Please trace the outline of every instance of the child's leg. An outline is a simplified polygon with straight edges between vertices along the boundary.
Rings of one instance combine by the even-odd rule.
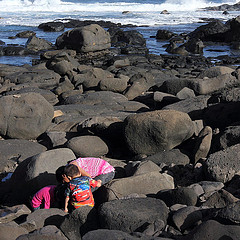
[[[102,181],[102,185],[106,184],[107,183],[113,179],[115,175],[115,172],[113,171],[111,172],[97,176],[93,179],[96,180],[100,180]],[[92,193],[93,192],[97,190],[99,188],[97,187],[93,188],[91,188]]]
[[[40,209],[40,205],[39,207],[33,208],[33,211],[35,211],[39,209]]]

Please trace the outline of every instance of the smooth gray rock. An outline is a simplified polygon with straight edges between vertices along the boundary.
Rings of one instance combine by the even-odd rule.
[[[6,172],[13,172],[16,168],[18,164],[27,158],[45,151],[48,149],[46,147],[36,142],[20,139],[8,139],[0,141],[0,153],[1,151],[0,159],[0,163],[1,163],[0,167],[0,171],[1,173]]]
[[[17,72],[16,73],[12,72],[7,75],[7,78],[13,83],[20,84],[27,83],[32,84],[35,86],[33,87],[38,87],[44,89],[51,89],[54,87],[58,86],[60,79],[60,75],[56,73],[53,71],[46,69],[37,69],[31,68],[33,69]]]
[[[15,90],[10,91],[5,94],[8,95],[16,95],[26,93],[32,92],[41,94],[51,105],[54,105],[58,103],[59,101],[56,94],[55,95],[52,91],[44,89],[41,89],[37,87],[27,87],[23,84],[18,84],[15,88]],[[22,86],[22,88],[18,89],[17,88]]]
[[[152,172],[151,172],[135,176],[125,178],[115,179],[113,180],[109,183],[102,187],[102,190],[104,190],[102,197],[105,201],[109,201],[125,197],[126,196],[133,193],[142,194],[155,194],[161,190],[166,189],[172,189],[174,188],[174,184],[173,179],[170,175],[164,173],[162,174],[158,172],[160,171],[154,171]],[[157,182],[159,184],[152,184],[153,182]]]
[[[161,169],[158,165],[153,162],[149,160],[150,161],[142,161],[137,167],[133,175],[136,176],[150,172],[155,171],[159,171],[160,173]]]
[[[125,120],[125,133],[126,141],[128,145],[130,150],[135,154],[144,154],[151,155],[161,151],[164,151],[172,149],[191,137],[194,132],[194,127],[193,123],[188,114],[182,112],[171,110],[158,110],[160,111],[155,111],[137,114],[128,116]]]
[[[207,220],[209,221],[204,222],[194,229],[194,231],[189,234],[185,237],[184,236],[184,240],[204,240],[209,239],[207,240],[225,239],[238,240],[240,235],[240,226],[232,225],[225,225],[221,224],[216,221],[212,220]]]
[[[97,214],[96,209],[89,206],[83,206],[83,207],[76,209],[70,214],[66,216],[60,227],[61,230],[67,238],[73,240],[77,240],[81,239],[81,237],[89,231],[95,230],[99,228],[99,226],[97,218]]]
[[[111,45],[110,34],[97,24],[92,24],[83,27],[77,28],[75,28],[64,33],[56,39],[56,45],[58,49],[66,48],[75,50],[79,52],[91,52],[103,50],[110,48]]]
[[[153,155],[144,158],[144,160],[149,160],[159,165],[165,164],[168,165],[174,164],[175,165],[185,165],[190,163],[190,160],[188,156],[180,151],[179,149],[171,149],[171,150],[160,152],[157,153]]]
[[[58,167],[63,166],[61,165],[66,165],[68,161],[76,159],[76,157],[73,152],[69,149],[65,148],[58,148],[60,149],[51,150],[38,154],[32,157],[27,159],[20,163],[14,172],[10,180],[9,184],[11,184],[10,192],[7,199],[8,201],[16,203],[29,203],[29,198],[39,190],[44,187],[48,185],[52,185],[57,184],[55,173]]]
[[[166,224],[167,219],[169,211],[167,207],[163,201],[157,199],[151,198],[135,198],[133,199],[116,200],[104,203],[99,207],[99,215],[101,228],[106,228],[112,230],[120,230],[126,232],[131,232],[138,231],[146,223],[151,223],[157,220],[162,220]]]
[[[45,132],[51,123],[54,111],[52,105],[43,97],[39,94],[30,92],[32,93],[28,93],[16,95],[11,95],[0,98],[0,134],[4,136],[11,138],[28,139],[35,139],[44,132]]]
[[[31,210],[25,205],[17,205],[12,207],[2,206],[0,210],[0,223],[6,223],[10,222],[15,219],[22,215],[26,215],[31,213]]]
[[[89,135],[90,136],[85,135],[87,136],[81,136],[72,138],[67,142],[66,146],[72,150],[78,158],[79,157],[99,157],[107,154],[109,150],[107,145],[102,139],[97,136],[93,136]]]
[[[192,188],[184,187],[180,187],[178,188],[167,190],[162,190],[157,193],[157,198],[163,200],[166,204],[169,207],[175,204],[183,204],[189,206],[195,206],[197,202],[198,198],[197,194],[195,192]]]
[[[239,201],[239,199],[235,197],[230,193],[227,191],[223,189],[220,190],[214,193],[209,197],[206,200],[206,201],[201,204],[201,206],[205,206],[213,208],[223,208],[229,205],[230,205],[235,202]]]
[[[175,103],[169,105],[164,107],[163,109],[170,109],[187,113],[190,116],[192,120],[201,119],[203,118],[204,111],[208,106],[208,101],[210,97],[210,95],[202,95],[192,98],[188,98],[179,102]]]
[[[26,48],[29,50],[34,51],[32,52],[37,52],[41,50],[49,50],[49,49],[53,48],[53,44],[50,42],[44,39],[38,38],[36,36],[32,36],[30,37],[29,37],[26,44]]]
[[[20,226],[16,223],[13,221],[9,223],[0,224],[0,233],[1,239],[6,240],[11,240],[15,239],[20,236],[24,234],[26,234],[29,232],[26,229]]]
[[[192,206],[188,206],[180,209],[174,213],[173,214],[172,219],[174,223],[180,231],[184,232],[184,230],[193,228],[198,222],[202,220],[203,216],[200,208]]]
[[[55,208],[51,208],[49,209],[39,209],[33,212],[27,216],[26,222],[30,222],[34,221],[36,223],[37,229],[39,229],[45,226],[49,225],[53,225],[59,228],[63,221],[65,216],[68,214],[61,209]]]
[[[201,72],[198,76],[200,78],[208,77],[209,78],[217,77],[221,75],[234,72],[234,69],[229,67],[223,66],[216,66],[208,68]]]
[[[57,227],[53,225],[48,225],[50,226],[44,226],[44,227],[34,231],[28,234],[25,234],[20,236],[15,240],[54,240],[68,240],[68,239]]]

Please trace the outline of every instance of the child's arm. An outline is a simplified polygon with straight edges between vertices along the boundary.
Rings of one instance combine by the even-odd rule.
[[[102,181],[99,179],[100,180],[95,180],[91,179],[90,182],[90,186],[95,187],[100,187],[102,185]]]
[[[64,212],[68,212],[68,208],[66,207],[68,207],[69,197],[68,195],[65,199],[65,203]]]

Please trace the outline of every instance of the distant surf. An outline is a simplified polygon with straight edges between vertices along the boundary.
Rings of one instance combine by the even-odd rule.
[[[102,20],[111,21],[117,23],[127,24],[156,26],[154,25],[183,24],[192,23],[200,21],[200,18],[208,18],[213,17],[211,12],[207,11],[199,11],[199,9],[209,6],[218,5],[225,3],[232,4],[237,1],[224,1],[186,0],[169,0],[165,1],[161,0],[122,0],[118,1],[110,0],[91,0],[87,1],[79,0],[68,0],[63,1],[59,0],[36,0],[32,1],[26,0],[0,0],[0,25],[15,25],[36,26],[43,22],[50,21],[61,18],[76,18],[84,20]],[[224,20],[228,20],[231,16],[223,16],[221,12],[215,12],[214,17]],[[166,10],[171,14],[161,14],[162,10]],[[122,14],[122,12],[128,12],[128,14]]]

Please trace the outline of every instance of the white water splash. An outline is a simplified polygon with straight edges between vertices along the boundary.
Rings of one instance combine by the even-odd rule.
[[[0,12],[24,12],[28,11],[41,12],[41,11],[48,12],[82,12],[80,11],[89,12],[120,12],[124,11],[147,12],[152,12],[161,11],[166,9],[169,11],[193,11],[197,9],[217,4],[203,0],[169,0],[163,1],[159,0],[139,1],[140,0],[132,1],[127,0],[117,1],[108,1],[98,2],[100,1],[92,2],[94,1],[89,2],[82,0],[79,1],[75,0],[70,1],[52,0],[0,0]]]
[[[118,1],[114,0],[88,0],[90,1],[82,0],[0,0],[0,25],[13,25],[36,26],[43,22],[52,21],[61,18],[72,18],[84,20],[102,20],[111,21],[116,23],[155,26],[153,25],[184,24],[201,21],[200,18],[210,18],[214,17],[220,19],[227,20],[239,14],[235,14],[224,15],[220,12],[197,11],[198,9],[210,6],[222,4],[222,1],[214,2],[210,2],[206,0],[122,0]],[[166,9],[171,14],[159,14]],[[121,14],[125,11],[131,12],[129,14]]]

